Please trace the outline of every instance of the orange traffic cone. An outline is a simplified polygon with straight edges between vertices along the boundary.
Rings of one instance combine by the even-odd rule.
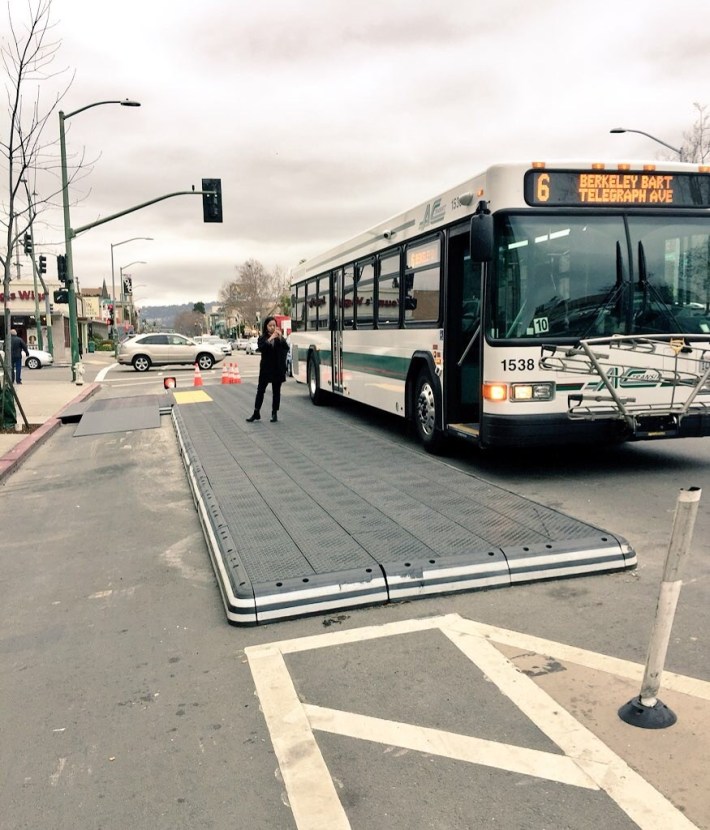
[[[239,371],[238,364],[235,362],[233,365],[233,383],[239,384],[242,382]]]
[[[225,362],[222,369],[221,384],[225,385],[231,383],[228,366]]]
[[[194,365],[194,377],[193,386],[198,387],[203,386],[203,381],[199,367],[196,362]]]

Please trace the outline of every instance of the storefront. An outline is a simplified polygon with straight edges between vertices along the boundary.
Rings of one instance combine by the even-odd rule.
[[[19,336],[30,346],[44,349],[52,353],[56,362],[70,361],[68,306],[64,305],[54,306],[51,295],[47,296],[41,288],[37,292],[32,281],[11,280],[7,303],[10,314],[10,328],[14,328]],[[4,313],[0,313],[0,339],[5,339]],[[0,282],[0,304],[4,310],[5,295]]]

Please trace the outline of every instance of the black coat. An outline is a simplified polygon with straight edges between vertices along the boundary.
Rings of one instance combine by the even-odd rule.
[[[281,337],[269,343],[267,335],[260,335],[257,348],[261,355],[259,374],[259,379],[272,383],[283,383],[286,379],[287,370],[286,363],[289,346],[285,339]]]
[[[23,340],[17,335],[12,334],[11,337],[11,359],[13,363],[21,359],[23,352],[28,355],[30,354],[27,347]]]

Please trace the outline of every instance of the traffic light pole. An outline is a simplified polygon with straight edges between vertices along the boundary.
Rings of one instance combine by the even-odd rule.
[[[75,229],[71,228],[68,192],[68,180],[65,133],[65,121],[72,116],[92,107],[113,103],[124,105],[139,106],[133,102],[103,101],[87,105],[66,115],[62,110],[58,113],[59,121],[63,214],[64,218],[65,248],[69,315],[72,374],[72,381],[76,381],[77,369],[80,360],[78,330],[76,295],[74,280],[72,248],[72,239],[80,233],[164,200],[183,195],[199,195],[210,198],[211,207],[205,214],[205,221],[222,221],[221,180],[217,179],[203,180],[204,185],[209,185],[207,189],[173,192],[139,204]],[[207,212],[212,217],[207,219]]]
[[[60,148],[61,162],[62,196],[65,240],[65,247],[69,316],[69,324],[72,382],[76,381],[78,364],[80,359],[79,350],[77,316],[76,295],[74,285],[72,250],[72,239],[74,235],[71,228],[69,206],[67,160],[66,162],[65,117],[64,111],[59,111]]]
[[[173,192],[139,204],[91,223],[70,231],[71,235],[75,236],[100,225],[164,200],[183,195],[193,195],[212,196],[219,199],[220,218],[221,216],[221,187],[220,190],[194,190]],[[118,347],[116,317],[116,290],[115,283],[113,245],[111,245],[112,294],[113,315],[112,333],[115,358],[118,354]],[[143,239],[143,237],[135,237],[135,239]],[[133,239],[125,241],[133,241]]]
[[[72,230],[71,231],[72,236],[74,237],[83,232],[146,207],[167,199],[183,195],[193,195],[213,196],[217,195],[215,191],[191,190],[189,191],[180,191],[169,193],[139,204],[91,223]]]
[[[35,315],[35,320],[37,336],[37,345],[40,350],[44,350],[39,304],[38,277],[40,273],[33,254],[31,258],[33,274],[34,293]]]

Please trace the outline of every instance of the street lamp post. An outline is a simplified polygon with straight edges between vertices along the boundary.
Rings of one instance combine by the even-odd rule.
[[[613,128],[609,132],[613,134],[628,133],[635,133],[640,134],[662,145],[676,153],[677,153],[681,162],[683,161],[683,153],[682,148],[677,148],[654,136],[646,132],[640,130],[623,128]]]
[[[65,121],[77,114],[94,107],[109,104],[115,104],[134,107],[140,106],[139,102],[126,99],[124,100],[111,100],[95,102],[84,106],[69,113],[59,112],[60,155],[64,225],[66,270],[68,295],[72,376],[72,381],[76,381],[77,367],[79,360],[79,348],[77,318],[76,295],[74,284],[72,249],[72,240],[75,235],[71,227],[69,206],[68,187],[68,178],[65,133]]]
[[[114,264],[114,255],[113,250],[114,248],[127,243],[138,240],[153,241],[153,238],[147,237],[134,237],[117,243],[113,243],[110,245],[111,251],[111,265],[112,287],[112,301],[114,309],[114,323],[112,335],[114,346],[114,356],[117,357],[118,349],[117,328],[115,324],[116,299],[115,273]]]

